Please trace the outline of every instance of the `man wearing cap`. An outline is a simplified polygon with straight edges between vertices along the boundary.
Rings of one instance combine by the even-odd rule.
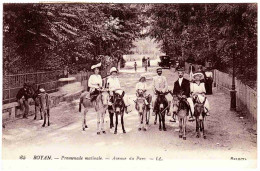
[[[190,109],[190,116],[189,121],[193,121],[194,120],[193,116],[194,110],[194,104],[192,98],[190,98],[190,84],[189,80],[188,80],[183,77],[184,75],[184,70],[183,68],[179,68],[178,71],[178,75],[179,77],[177,81],[175,81],[174,85],[173,94],[177,96],[181,94],[182,92],[182,97],[186,98],[188,103],[189,103]],[[175,120],[172,121],[175,122]]]
[[[94,74],[92,74],[89,78],[88,82],[88,86],[90,89],[91,102],[93,102],[96,98],[99,93],[99,92],[102,87],[102,79],[100,74],[99,73],[99,68],[101,67],[101,63],[99,63],[99,64],[91,66],[91,68],[94,72]]]
[[[160,67],[161,68],[157,68],[157,73],[158,75],[153,78],[153,86],[152,86],[155,96],[157,95],[157,91],[158,92],[166,93],[164,92],[168,91],[168,86],[167,82],[166,77],[162,76],[162,68]],[[154,99],[156,99],[154,105],[153,115],[154,117],[157,109],[158,109],[157,98]],[[166,98],[165,99],[168,105],[168,102]]]
[[[28,119],[27,114],[28,116],[29,108],[28,100],[29,98],[29,88],[27,83],[24,83],[24,84],[23,88],[20,89],[17,94],[16,97],[22,111],[23,109],[24,111],[23,118]]]

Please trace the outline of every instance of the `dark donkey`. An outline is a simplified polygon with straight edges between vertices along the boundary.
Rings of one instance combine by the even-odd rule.
[[[124,126],[124,121],[123,116],[124,118],[125,104],[123,99],[125,92],[124,94],[124,90],[121,95],[117,93],[113,92],[114,102],[112,106],[115,113],[116,119],[114,134],[117,134],[118,119],[118,115],[121,115],[121,121],[123,133],[126,133]],[[112,114],[112,120],[113,118],[113,112]],[[111,115],[110,118],[111,120]],[[112,121],[113,123],[113,120]]]
[[[155,102],[156,108],[155,115],[156,113],[154,124],[158,123],[157,122],[157,115],[159,115],[159,128],[160,132],[162,130],[162,126],[163,126],[163,130],[166,131],[165,122],[165,118],[166,110],[168,110],[169,106],[168,107],[168,102],[165,96],[166,95],[170,92],[165,92],[165,93],[157,91],[156,90],[157,98]]]
[[[204,121],[206,114],[204,111],[204,106],[206,99],[206,97],[202,97],[201,95],[196,95],[195,98],[194,115],[196,119],[196,128],[197,136],[195,137],[199,138],[200,136],[200,132],[201,130],[203,134],[203,138],[206,139],[206,137],[204,129]],[[201,102],[199,96],[201,96],[201,98],[204,98],[203,102]]]

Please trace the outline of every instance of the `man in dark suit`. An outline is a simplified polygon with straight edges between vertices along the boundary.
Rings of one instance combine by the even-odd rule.
[[[184,76],[184,69],[180,68],[178,71],[178,75],[179,77],[177,81],[176,80],[174,84],[173,95],[179,96],[182,92],[182,97],[185,97],[186,98],[188,103],[189,103],[190,109],[190,116],[189,121],[193,121],[194,120],[193,115],[194,109],[194,105],[192,99],[191,97],[190,99],[190,81],[186,79],[182,76]]]

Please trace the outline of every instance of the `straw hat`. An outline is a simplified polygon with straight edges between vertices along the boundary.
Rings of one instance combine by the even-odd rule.
[[[143,75],[141,75],[139,81],[140,82],[142,78],[144,78],[146,82],[146,77]]]
[[[199,72],[197,72],[193,74],[193,76],[194,80],[196,76],[199,76],[201,81],[203,78],[204,80],[204,76],[203,73]]]
[[[101,63],[97,63],[99,64],[93,65],[91,67],[92,71],[93,69],[101,67]]]
[[[114,67],[113,66],[110,70],[110,74],[113,72],[117,72],[117,69]]]

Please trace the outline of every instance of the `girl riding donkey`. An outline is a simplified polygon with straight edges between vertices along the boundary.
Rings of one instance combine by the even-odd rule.
[[[99,68],[101,67],[101,63],[94,65],[90,68],[95,72],[90,77],[88,81],[88,85],[91,91],[83,93],[80,97],[79,110],[80,113],[81,111],[81,104],[83,104],[84,108],[85,108],[83,118],[83,129],[84,131],[86,127],[87,129],[86,120],[86,113],[88,112],[87,108],[94,106],[95,109],[97,113],[97,134],[99,135],[101,131],[105,134],[106,133],[104,129],[104,118],[108,105],[109,95],[107,91],[103,89],[102,88],[102,79],[100,75],[99,74]]]
[[[135,106],[137,111],[138,111],[140,119],[140,124],[138,130],[140,131],[142,128],[142,126],[145,132],[149,123],[150,111],[151,107],[150,105],[152,98],[150,95],[146,96],[147,86],[146,82],[146,78],[145,76],[141,76],[138,83],[136,85],[136,94],[137,98],[135,102]]]
[[[202,131],[203,133],[204,138],[206,138],[204,131],[204,120],[205,116],[210,116],[209,113],[210,108],[208,100],[205,95],[206,91],[205,88],[205,84],[200,81],[204,78],[204,77],[203,73],[199,72],[196,72],[193,76],[195,81],[190,85],[191,93],[193,100],[195,104],[194,111],[194,115],[196,118],[196,127],[197,137],[199,137],[199,131]]]
[[[120,82],[117,76],[117,69],[114,67],[113,66],[110,70],[110,76],[107,80],[106,86],[109,90],[110,94],[110,100],[108,108],[109,113],[110,117],[110,128],[114,127],[113,118],[115,112],[116,118],[116,125],[114,133],[116,134],[117,132],[118,119],[118,115],[121,115],[121,121],[123,132],[124,133],[126,133],[124,127],[124,120],[123,122],[124,110],[127,114],[127,106],[125,102],[124,97],[125,92],[121,89]]]

